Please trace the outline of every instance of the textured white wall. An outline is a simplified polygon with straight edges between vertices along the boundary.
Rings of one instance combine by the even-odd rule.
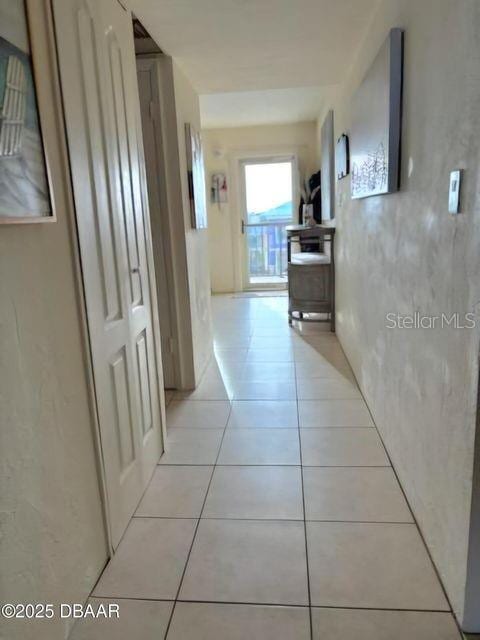
[[[197,384],[212,354],[213,345],[210,302],[210,283],[208,249],[208,231],[204,229],[196,230],[191,227],[190,207],[187,174],[185,124],[190,123],[199,132],[201,127],[200,120],[199,98],[188,80],[180,70],[173,61],[173,72],[178,138],[181,182],[183,201],[183,212],[185,227],[187,263],[190,300],[190,311],[192,323],[193,351],[195,378]]]
[[[85,356],[86,350],[82,337],[81,310],[74,267],[75,233],[66,187],[69,177],[56,133],[61,117],[52,98],[55,94],[54,82],[47,70],[38,86],[39,103],[43,106],[44,135],[48,136],[49,162],[54,179],[57,222],[44,224],[0,226],[0,602],[40,603],[83,602],[93,587],[107,559],[107,549],[97,471]],[[64,640],[73,621],[56,617],[50,620],[0,620],[0,637],[10,640]],[[43,3],[30,3],[40,70],[46,61]]]
[[[348,80],[331,103],[335,110],[335,136],[349,131],[351,96],[391,27],[405,28],[404,100],[401,191],[397,194],[351,201],[349,177],[337,183],[337,332],[369,404],[458,617],[462,620],[463,612],[472,481],[479,342],[479,330],[456,330],[452,328],[429,330],[387,330],[385,319],[387,313],[411,314],[416,311],[431,315],[471,312],[480,300],[480,192],[479,172],[480,140],[480,4],[475,0],[382,0],[365,40],[354,61]],[[463,213],[456,217],[447,213],[449,172],[464,167]]]
[[[238,157],[243,153],[247,156],[253,154],[294,153],[298,155],[300,175],[308,177],[318,169],[316,161],[316,125],[312,121],[292,124],[203,130],[205,155],[208,207],[208,231],[211,285],[213,293],[232,292],[241,287],[239,257],[241,253],[240,243],[242,239],[239,233],[241,212],[239,211],[238,184]],[[226,173],[229,193],[228,203],[218,205],[209,201],[212,174],[220,172]]]

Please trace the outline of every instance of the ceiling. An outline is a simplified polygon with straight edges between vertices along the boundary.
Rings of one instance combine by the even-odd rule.
[[[271,97],[280,98],[281,94],[272,94],[270,90],[302,88],[302,96],[311,104],[315,93],[304,88],[329,86],[342,81],[363,38],[378,0],[127,0],[129,6],[164,52],[173,57],[199,94],[225,94],[231,92],[239,94],[239,103],[222,96],[201,101],[207,108],[206,120],[211,124],[218,115],[231,122],[252,119],[249,113],[258,108],[263,111],[262,119],[268,111],[264,100]],[[270,106],[273,117],[285,117],[287,105],[292,117],[299,108],[289,93],[283,105],[275,100]],[[246,115],[240,110],[247,104],[244,92],[269,92],[265,94],[252,94]]]
[[[292,89],[282,89],[248,92],[235,92],[200,95],[200,103],[203,128],[219,128],[228,127],[315,121],[324,106],[327,88],[321,87],[300,87]]]

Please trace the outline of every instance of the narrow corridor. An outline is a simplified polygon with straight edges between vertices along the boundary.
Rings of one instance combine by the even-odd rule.
[[[94,590],[94,599],[113,599],[120,604],[120,621],[85,621],[74,630],[74,640],[112,639],[225,640],[261,639],[274,640],[458,640],[459,635],[448,604],[374,424],[336,337],[328,332],[328,325],[308,324],[292,329],[287,325],[286,297],[237,297],[229,295],[212,298],[216,354],[197,389],[189,394],[174,393],[167,406],[168,447],[115,555]]]

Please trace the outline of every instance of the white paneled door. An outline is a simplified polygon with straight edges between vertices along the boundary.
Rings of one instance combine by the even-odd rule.
[[[161,417],[159,386],[162,382],[161,363],[157,361],[151,298],[155,294],[142,148],[131,15],[115,0],[53,0],[56,34],[78,229],[100,434],[112,544],[116,547],[140,499],[162,450]]]

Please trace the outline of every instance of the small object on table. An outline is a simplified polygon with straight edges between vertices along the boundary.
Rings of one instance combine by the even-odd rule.
[[[316,222],[314,218],[313,211],[313,204],[304,204],[303,207],[303,217],[304,225],[308,227],[314,227],[316,226]]]

